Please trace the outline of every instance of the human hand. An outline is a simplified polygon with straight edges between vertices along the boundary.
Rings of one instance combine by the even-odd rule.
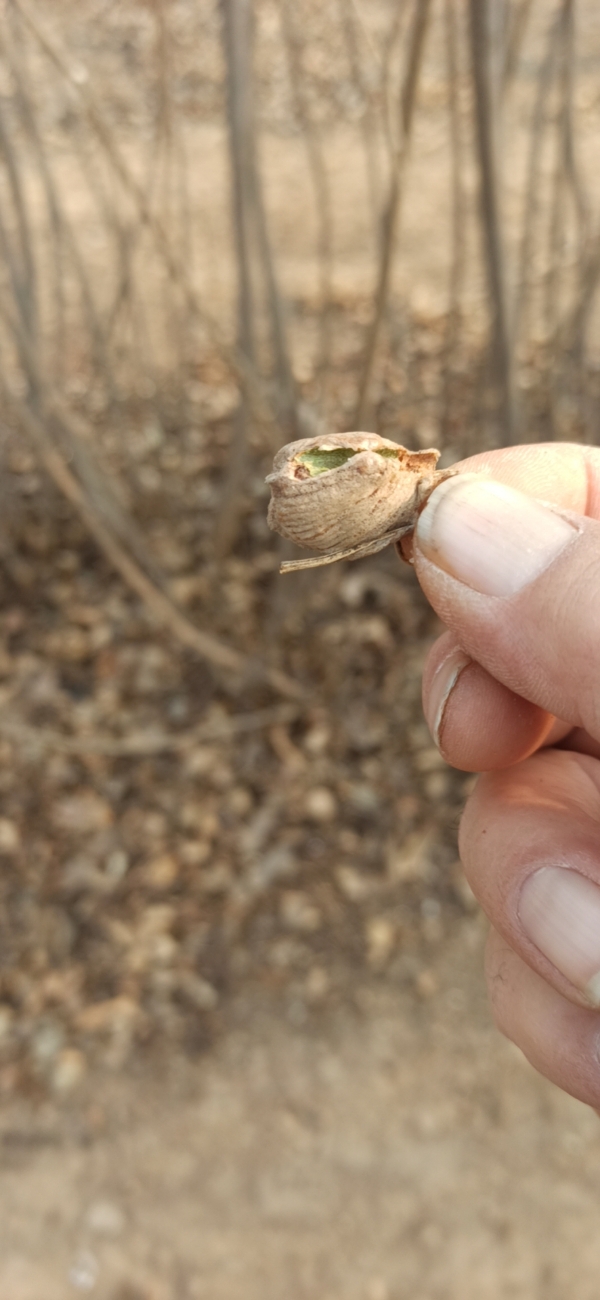
[[[600,450],[569,444],[521,446],[474,457],[460,466],[463,473],[438,487],[420,516],[414,539],[415,569],[426,596],[448,629],[431,650],[424,675],[423,698],[427,721],[444,758],[461,769],[483,772],[461,818],[460,851],[467,877],[492,926],[487,949],[487,979],[495,1021],[540,1072],[571,1095],[600,1108]]]

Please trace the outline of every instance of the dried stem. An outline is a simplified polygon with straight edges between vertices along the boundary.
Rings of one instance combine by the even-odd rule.
[[[119,149],[88,84],[82,84],[74,77],[66,59],[40,26],[29,0],[12,0],[43,50],[77,97],[114,173],[118,178],[125,192],[133,202],[138,220],[152,235],[153,241],[169,275],[181,293],[191,320],[196,320],[202,325],[237,379],[243,385],[252,408],[254,418],[262,424],[272,424],[273,417],[264,386],[259,383],[255,372],[239,349],[228,344],[218,324],[201,305],[189,281],[185,266],[180,258],[173,250],[162,221],[152,212],[143,189],[128,165]]]
[[[12,402],[14,417],[27,433],[51,479],[74,508],[108,560],[121,575],[127,585],[142,601],[154,618],[184,646],[217,668],[247,679],[252,677],[264,681],[279,694],[292,699],[304,699],[304,692],[300,685],[280,671],[246,656],[226,645],[210,634],[195,627],[164,592],[157,587],[110,531],[59,451],[52,443],[43,421],[23,403]],[[11,401],[5,391],[5,401]]]
[[[54,233],[57,252],[63,251],[69,257],[78,282],[85,316],[97,369],[107,384],[111,398],[116,394],[116,383],[108,346],[108,340],[95,299],[94,293],[83,257],[71,223],[67,218],[40,134],[33,105],[30,88],[25,80],[24,69],[19,59],[18,46],[7,43],[5,31],[3,50],[14,79],[21,118],[31,144],[44,189],[51,227]],[[64,347],[64,293],[59,260],[56,278],[56,294],[59,339],[62,335]]]
[[[332,296],[333,236],[330,192],[321,134],[311,112],[306,91],[306,80],[302,64],[302,47],[289,0],[281,0],[282,29],[285,43],[296,117],[303,134],[315,198],[318,226],[317,252],[320,278],[320,345],[319,369],[322,373],[326,372],[330,364],[331,340],[330,307]]]
[[[466,260],[466,244],[465,231],[467,207],[463,178],[463,148],[459,83],[459,47],[457,27],[456,0],[445,0],[445,25],[447,60],[450,143],[451,151],[451,181],[452,241],[448,315],[444,354],[444,424],[447,432],[450,415],[450,390],[453,359],[458,349],[460,320],[460,299]]]
[[[514,79],[518,65],[520,55],[528,24],[533,6],[533,0],[519,0],[514,7],[504,54],[504,61],[502,71],[502,94],[506,95]]]
[[[252,0],[222,0],[222,25],[227,77],[227,109],[232,198],[231,205],[237,276],[237,347],[249,366],[255,369],[256,353],[254,292],[251,269],[252,212],[253,204],[252,159],[250,138],[252,129],[252,68],[253,22]],[[243,490],[248,471],[248,431],[249,411],[245,394],[242,390],[235,418],[228,468],[215,533],[215,553],[220,557],[228,553],[237,533],[244,500]]]
[[[555,69],[557,52],[558,25],[554,17],[549,28],[544,58],[540,66],[529,136],[529,148],[524,209],[517,280],[517,293],[513,324],[513,339],[515,347],[525,326],[525,315],[528,302],[533,258],[533,246],[540,196],[540,179],[544,132],[547,124],[547,110]]]
[[[201,744],[231,738],[276,726],[288,725],[298,717],[302,706],[290,703],[227,717],[203,724],[186,732],[163,732],[156,730],[133,731],[123,736],[98,733],[79,735],[61,733],[48,728],[28,725],[14,712],[4,710],[0,718],[0,733],[14,742],[35,750],[59,752],[69,754],[97,754],[113,757],[139,757],[167,753],[184,754]]]
[[[403,188],[404,175],[409,154],[417,89],[431,4],[431,0],[416,0],[409,46],[408,62],[400,99],[400,139],[394,155],[393,168],[388,197],[383,220],[382,246],[380,256],[373,317],[368,330],[353,425],[358,430],[366,425],[370,386],[379,338],[387,302],[396,240],[396,234]]]
[[[363,70],[359,37],[357,33],[356,8],[351,0],[338,0],[344,38],[351,73],[355,88],[363,106],[360,123],[364,151],[368,196],[374,228],[376,244],[378,240],[379,215],[381,206],[382,183],[379,162],[379,142],[375,109],[371,89]],[[360,24],[357,30],[364,40],[364,30]]]
[[[6,127],[4,112],[0,110],[0,157],[6,171],[15,214],[16,246],[14,261],[14,270],[18,283],[18,298],[24,326],[32,337],[37,336],[39,327],[38,316],[38,300],[37,280],[32,236],[27,207],[18,161],[10,133]]]
[[[394,90],[392,71],[396,51],[403,35],[403,25],[409,10],[408,0],[396,0],[393,9],[392,19],[384,41],[381,74],[381,91],[383,118],[383,133],[389,157],[390,174],[393,170],[399,142],[397,127],[397,108]]]
[[[498,101],[492,83],[490,26],[490,0],[469,0],[471,59],[475,99],[475,129],[480,181],[480,204],[484,241],[485,263],[492,319],[492,366],[494,382],[499,390],[502,422],[502,440],[512,443],[518,440],[518,425],[513,353],[509,323],[508,290],[500,202],[495,113]]]

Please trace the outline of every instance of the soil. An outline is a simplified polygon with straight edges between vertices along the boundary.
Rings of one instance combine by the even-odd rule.
[[[81,1292],[109,1300],[547,1300],[596,1298],[600,1256],[596,1221],[599,1134],[597,1116],[545,1084],[491,1026],[481,972],[485,925],[458,863],[455,831],[473,776],[449,770],[436,752],[421,716],[420,679],[424,658],[440,628],[408,569],[389,551],[365,563],[279,578],[283,549],[267,529],[265,473],[286,429],[252,429],[243,505],[232,553],[220,557],[214,544],[235,435],[238,393],[221,355],[207,339],[192,347],[130,209],[118,215],[135,246],[136,302],[148,332],[115,311],[115,392],[108,398],[83,348],[64,358],[63,391],[143,538],[148,560],[188,618],[249,658],[244,672],[219,669],[184,650],[115,574],[74,513],[47,483],[28,444],[8,417],[0,427],[0,1300],[64,1300]],[[269,207],[301,394],[341,429],[351,417],[372,285],[372,229],[361,150],[345,113],[351,88],[336,41],[337,6],[309,5],[317,36],[309,72],[332,183],[336,254],[329,322],[333,347],[326,377],[319,369],[319,291],[305,146],[282,88],[271,6],[261,8],[262,148]],[[439,25],[426,68],[387,338],[374,386],[374,425],[410,446],[443,445],[444,465],[486,445],[480,262],[468,258],[464,317],[448,363],[448,226],[436,222],[448,199],[448,146]],[[171,7],[179,71],[174,83],[187,134],[196,243],[189,278],[225,322],[233,287],[217,10],[188,2]],[[61,4],[47,20],[71,53],[81,85],[88,69],[124,153],[150,175],[155,140],[155,29],[145,4],[93,5]],[[100,311],[108,311],[122,271],[94,191],[82,183],[73,102],[32,47],[28,54],[49,151],[72,222],[80,235]],[[600,371],[580,372],[582,403],[558,395],[548,424],[547,376],[533,347],[518,372],[530,435],[588,439],[596,425]],[[594,107],[597,11],[588,8],[590,51],[577,108]],[[281,697],[256,670],[257,659],[299,683],[303,698]],[[525,133],[517,134],[507,202],[523,168]],[[596,117],[587,115],[579,138],[584,153],[597,148]],[[135,365],[144,337],[155,368]],[[524,66],[521,106],[531,100],[530,70]],[[368,9],[375,32],[387,6]],[[189,51],[205,52],[201,75]]]
[[[600,1259],[597,1221],[599,1132],[597,1116],[539,1079],[516,1050],[492,1030],[482,993],[480,969],[484,927],[476,917],[463,921],[435,958],[427,998],[417,1001],[390,980],[364,982],[344,1009],[299,1017],[251,994],[231,1007],[226,1036],[195,1065],[175,1053],[150,1069],[140,1059],[127,1077],[92,1076],[67,1108],[47,1101],[34,1111],[17,1101],[3,1107],[0,1125],[0,1293],[4,1300],[64,1300],[90,1292],[100,1300],[333,1300],[531,1300],[595,1300]]]

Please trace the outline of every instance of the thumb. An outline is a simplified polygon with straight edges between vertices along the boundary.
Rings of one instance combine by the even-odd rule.
[[[457,639],[463,650],[508,689],[600,740],[600,522],[543,504],[501,483],[467,473],[451,479],[435,490],[417,522],[414,556],[418,578],[433,607]]]

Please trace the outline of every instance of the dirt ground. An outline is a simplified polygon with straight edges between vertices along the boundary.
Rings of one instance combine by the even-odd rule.
[[[344,1011],[309,1018],[300,1025],[253,996],[234,1004],[227,1034],[212,1053],[193,1065],[176,1054],[148,1072],[141,1063],[126,1077],[93,1076],[75,1103],[66,1107],[46,1102],[34,1112],[21,1102],[3,1107],[0,1123],[0,1293],[4,1300],[62,1300],[87,1292],[104,1300],[375,1300],[596,1300],[600,1257],[597,1223],[600,1129],[596,1115],[540,1080],[519,1054],[492,1029],[482,995],[480,969],[484,930],[477,916],[464,921],[440,953],[435,968],[441,992],[434,1000],[417,1002],[387,982],[364,984]]]
[[[170,596],[191,621],[251,658],[245,673],[222,670],[183,649],[116,573],[46,477],[15,423],[0,421],[0,1300],[284,1300],[597,1300],[600,1263],[598,1224],[600,1124],[594,1114],[544,1083],[492,1026],[482,985],[485,925],[457,861],[457,820],[474,778],[444,765],[423,723],[419,684],[424,658],[440,628],[407,567],[387,552],[365,563],[279,579],[280,546],[265,524],[272,445],[255,428],[239,532],[230,555],[218,556],[213,545],[232,447],[238,392],[221,354],[194,335],[183,362],[162,266],[129,203],[115,200],[118,240],[97,195],[111,190],[96,141],[85,156],[98,186],[86,185],[76,105],[33,44],[27,55],[49,156],[84,255],[101,322],[111,313],[116,392],[106,396],[83,345],[64,361],[64,395],[114,481]],[[338,6],[307,2],[314,30],[310,85],[325,112],[322,146],[331,185],[334,240],[330,370],[321,374],[315,211],[304,145],[290,110],[272,4],[261,5],[261,158],[299,389],[337,428],[348,427],[372,291],[374,231],[337,24]],[[483,446],[481,320],[483,283],[479,256],[468,256],[460,337],[448,372],[448,142],[440,10],[426,64],[407,186],[387,339],[373,388],[377,429],[410,445],[441,445],[446,464]],[[184,124],[194,225],[189,282],[225,321],[234,291],[217,6],[183,0],[169,9],[175,35],[174,93]],[[150,187],[156,140],[156,32],[151,6],[66,2],[47,17],[82,86],[89,75],[122,149]],[[574,401],[556,399],[553,425],[532,348],[517,375],[532,437],[588,438],[598,424],[600,368],[584,372],[587,425]],[[505,206],[519,213],[532,82],[545,30],[544,6],[534,7],[532,46],[515,93]],[[583,7],[588,41],[576,87],[579,152],[592,173],[597,152],[597,6]],[[278,696],[252,666],[254,658],[300,683],[303,698]],[[119,308],[124,246],[133,248],[131,318]],[[66,298],[67,326],[82,307],[71,277]],[[376,35],[388,5],[361,8]],[[479,246],[475,207],[469,207],[467,246]],[[27,153],[25,189],[40,179]],[[50,310],[50,276],[41,275],[44,310]],[[13,129],[18,113],[4,69]]]

